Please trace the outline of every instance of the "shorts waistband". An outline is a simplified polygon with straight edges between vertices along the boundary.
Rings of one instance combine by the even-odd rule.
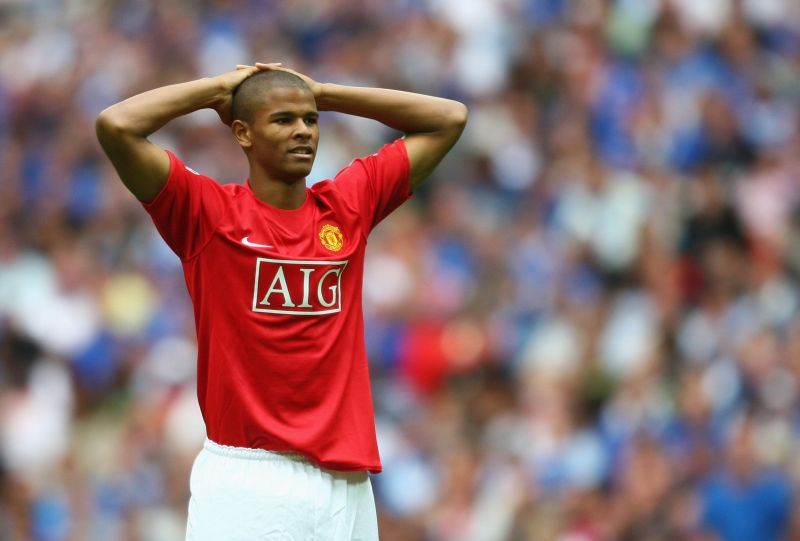
[[[219,444],[207,438],[204,443],[204,449],[212,453],[222,456],[255,460],[277,460],[284,461],[288,460],[308,464],[314,464],[311,460],[302,455],[288,451],[275,451],[253,448],[244,448]]]

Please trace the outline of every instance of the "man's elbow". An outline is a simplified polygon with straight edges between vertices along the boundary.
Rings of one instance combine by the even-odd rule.
[[[96,133],[99,139],[105,137],[124,134],[127,130],[125,119],[113,105],[100,112],[95,121],[95,127]]]
[[[468,109],[465,104],[457,101],[451,101],[449,109],[447,125],[460,131],[465,127],[468,119]]]
[[[104,136],[117,131],[116,119],[111,111],[110,113],[110,108],[106,108],[98,114],[95,123],[95,130],[98,138],[102,140]]]

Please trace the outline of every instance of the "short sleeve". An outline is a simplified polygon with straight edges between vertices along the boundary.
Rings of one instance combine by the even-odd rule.
[[[354,159],[351,164],[336,175],[333,186],[340,194],[366,220],[368,232],[411,196],[410,187],[410,167],[404,140],[398,139],[384,146],[376,153],[366,157]]]
[[[167,151],[170,161],[170,170],[166,184],[152,201],[141,203],[151,217],[159,233],[171,249],[183,260],[189,259],[197,255],[208,242],[224,217],[226,206],[224,188],[214,180],[198,173],[189,168],[171,152]]]

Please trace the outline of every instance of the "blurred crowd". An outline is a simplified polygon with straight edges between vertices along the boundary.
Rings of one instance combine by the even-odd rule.
[[[102,108],[143,90],[231,70],[237,63],[280,61],[321,81],[397,88],[459,99],[470,107],[470,123],[458,145],[423,187],[372,234],[365,271],[364,309],[383,473],[373,477],[383,541],[770,541],[800,539],[797,499],[800,471],[800,2],[785,0],[0,0],[0,541],[182,540],[191,465],[205,435],[195,396],[196,336],[179,260],[161,241],[145,212],[120,183],[94,138],[94,119]],[[223,182],[242,182],[248,172],[245,158],[213,111],[201,111],[171,123],[152,138],[196,169]],[[325,112],[319,153],[309,183],[331,177],[354,156],[368,154],[399,135],[371,121]]]

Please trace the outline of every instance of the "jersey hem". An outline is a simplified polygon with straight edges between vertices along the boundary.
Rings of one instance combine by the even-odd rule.
[[[250,460],[292,460],[309,463],[322,469],[341,472],[358,471],[367,471],[374,474],[382,472],[382,464],[363,465],[350,463],[318,460],[298,451],[289,449],[270,449],[245,447],[223,444],[207,437],[203,448],[216,454]]]

